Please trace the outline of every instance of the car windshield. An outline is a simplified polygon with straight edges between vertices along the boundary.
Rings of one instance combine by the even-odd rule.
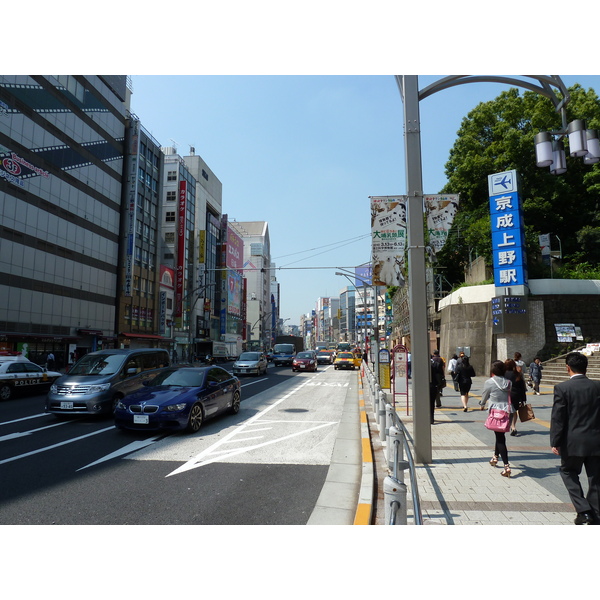
[[[260,356],[259,353],[255,352],[245,352],[240,355],[239,360],[244,361],[258,361]]]
[[[338,354],[338,358],[349,358],[353,359],[354,357],[352,353],[346,352],[342,352]]]
[[[88,354],[81,358],[69,371],[69,375],[111,375],[119,371],[125,357],[121,354]]]
[[[308,352],[301,352],[297,354],[296,358],[304,359],[308,359],[313,358],[313,357],[312,353]]]
[[[205,376],[205,370],[189,369],[168,369],[155,376],[147,385],[151,387],[162,386],[202,387]]]

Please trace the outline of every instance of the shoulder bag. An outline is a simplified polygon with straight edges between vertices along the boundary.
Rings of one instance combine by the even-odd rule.
[[[519,406],[518,411],[519,418],[521,422],[524,422],[535,419],[534,411],[531,404],[525,404]]]
[[[490,430],[507,433],[510,429],[510,413],[500,409],[491,409],[485,422],[485,427]],[[510,391],[508,397],[508,404],[511,405]],[[501,389],[495,380],[494,383]]]

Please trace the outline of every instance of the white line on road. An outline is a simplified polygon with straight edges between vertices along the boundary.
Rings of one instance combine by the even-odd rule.
[[[31,435],[34,433],[47,429],[67,424],[67,422],[59,422],[54,424],[50,425],[24,432],[18,432],[6,435],[0,437],[0,442],[27,436]]]
[[[138,450],[143,448],[153,443],[162,437],[162,434],[149,439],[136,441],[112,453],[101,458],[96,461],[78,469],[77,472],[101,463]]]
[[[216,449],[249,426],[253,424],[261,418],[267,413],[289,398],[298,391],[308,384],[310,380],[306,380],[304,383],[293,389],[287,394],[259,413],[255,415],[228,434],[222,439],[200,453],[198,455],[167,475],[166,477],[181,473],[214,461],[218,460],[217,458],[204,462],[204,458],[215,451]],[[253,448],[247,448],[237,451],[232,451],[231,455],[233,455],[245,452]],[[272,442],[268,442],[262,445],[266,445]]]
[[[41,417],[47,416],[47,413],[41,413],[39,414],[33,415],[17,419],[10,421],[2,422],[1,421],[0,426],[16,423],[23,421]]]
[[[24,458],[47,451],[57,448],[61,446],[75,442],[110,430],[114,430],[113,426],[107,428],[96,431],[79,437],[64,441],[59,443],[26,453],[6,459],[0,461],[0,465],[15,461]]]

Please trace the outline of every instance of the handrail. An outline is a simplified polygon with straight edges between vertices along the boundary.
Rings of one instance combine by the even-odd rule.
[[[408,467],[410,479],[411,493],[413,504],[413,518],[416,525],[422,525],[423,521],[414,460],[408,440],[413,441],[406,427],[391,405],[386,404],[391,410],[384,411],[391,416],[392,424],[398,432],[402,432],[403,446],[407,460],[400,460],[400,440],[394,439],[393,466],[393,471],[390,477],[396,488],[405,489],[403,482],[398,477],[398,471],[404,470]],[[362,387],[369,392],[376,416],[382,416],[383,411],[378,407],[378,393],[385,399],[385,394],[380,387],[373,372],[366,361],[363,361],[363,369],[361,373],[367,376],[368,385]],[[391,500],[390,505],[391,510],[388,524],[392,525],[397,524],[397,515],[402,507],[400,499],[396,497]],[[379,424],[382,441],[388,433],[385,422]],[[406,494],[404,491],[404,502]]]

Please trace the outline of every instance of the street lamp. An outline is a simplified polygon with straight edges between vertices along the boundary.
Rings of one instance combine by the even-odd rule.
[[[567,168],[562,162],[560,145],[551,146],[553,141],[560,141],[568,132],[565,107],[570,98],[569,92],[559,76],[547,75],[519,76],[537,80],[534,82],[514,77],[490,76],[452,75],[441,79],[419,91],[417,75],[396,75],[396,80],[404,107],[404,132],[408,219],[407,223],[408,237],[409,310],[410,315],[414,444],[417,461],[429,463],[432,459],[429,395],[430,364],[427,324],[427,295],[425,271],[425,252],[423,218],[423,201],[419,101],[447,88],[468,83],[489,82],[516,85],[537,93],[551,100],[556,111],[560,111],[563,119],[563,129],[558,132],[544,132],[545,135],[536,136],[536,155],[538,166],[550,166],[551,172],[558,174]],[[600,153],[595,143],[598,136],[586,129],[587,160],[600,159]],[[572,151],[582,152],[581,142],[583,126],[580,122],[571,127],[574,138]],[[559,89],[561,98],[554,92]],[[538,153],[537,144],[541,145]]]

